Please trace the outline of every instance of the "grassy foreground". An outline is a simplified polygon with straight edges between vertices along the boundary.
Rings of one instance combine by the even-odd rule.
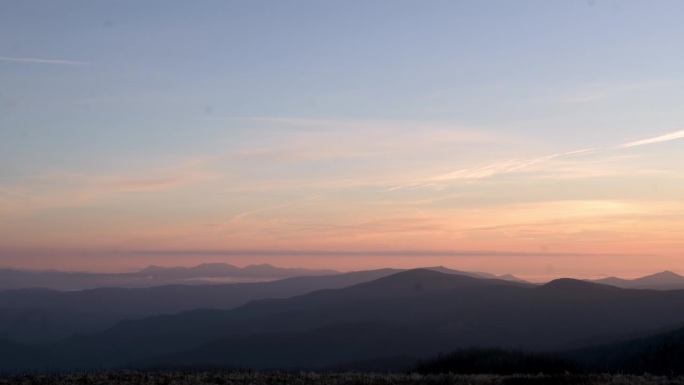
[[[684,385],[684,377],[667,377],[646,375],[562,375],[558,376],[534,375],[468,375],[446,374],[385,374],[363,373],[261,372],[224,372],[216,371],[194,372],[149,372],[127,371],[104,371],[99,372],[41,375],[30,374],[0,377],[0,385],[11,384],[29,385],[33,384],[80,385],[98,384],[105,385],[197,385],[203,384],[250,385],[272,385],[281,384],[304,385],[350,385],[354,384],[375,385],[444,385],[448,384],[461,385],[505,385],[540,384],[633,385]]]

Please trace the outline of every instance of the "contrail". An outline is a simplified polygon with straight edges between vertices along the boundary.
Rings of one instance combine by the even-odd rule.
[[[50,59],[32,58],[14,57],[10,57],[0,56],[0,61],[19,62],[27,63],[44,64],[70,65],[89,65],[92,63],[80,61],[60,60]]]
[[[617,146],[618,149],[628,148],[658,143],[679,139],[684,138],[684,130],[680,130],[675,132],[651,138],[637,141],[627,143]]]

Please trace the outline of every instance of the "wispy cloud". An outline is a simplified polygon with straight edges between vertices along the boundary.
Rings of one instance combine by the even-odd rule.
[[[684,130],[674,132],[642,140],[625,143],[616,147],[620,149],[627,148],[636,147],[646,145],[659,143],[684,138]]]
[[[449,183],[459,181],[473,181],[498,175],[526,171],[553,171],[556,178],[570,178],[624,174],[624,170],[612,170],[593,168],[575,169],[573,173],[568,173],[568,166],[576,163],[565,162],[563,169],[556,167],[550,170],[543,165],[552,162],[557,163],[560,159],[583,155],[607,153],[611,149],[624,149],[665,142],[684,138],[684,129],[659,136],[621,144],[613,147],[597,147],[563,152],[534,158],[522,159],[511,159],[478,166],[459,169],[445,173],[431,176],[390,187],[386,191],[421,188],[443,189]],[[629,169],[628,175],[663,174],[663,170],[647,169],[639,170]],[[607,162],[603,158],[601,162]]]
[[[597,150],[596,148],[588,148],[586,149],[576,150],[527,159],[515,159],[492,163],[487,165],[460,169],[434,176],[429,177],[421,181],[417,181],[412,184],[392,187],[387,191],[392,191],[407,188],[441,188],[443,183],[451,182],[461,180],[474,180],[486,178],[501,174],[516,172],[537,165],[542,164],[557,158],[586,154],[591,153]]]
[[[445,181],[459,179],[477,179],[491,176],[496,174],[512,172],[527,168],[531,166],[549,161],[556,158],[575,155],[584,154],[594,150],[595,149],[591,148],[560,153],[535,158],[519,160],[512,160],[494,163],[489,165],[478,167],[458,170],[431,178],[434,181]]]
[[[89,62],[80,61],[64,60],[54,59],[34,58],[18,57],[14,57],[0,56],[0,61],[25,63],[42,64],[65,65],[73,65],[86,66],[92,64]]]

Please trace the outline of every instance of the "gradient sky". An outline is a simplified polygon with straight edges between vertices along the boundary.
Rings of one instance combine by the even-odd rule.
[[[324,267],[345,270],[436,265],[529,277],[643,275],[666,269],[684,274],[684,2],[680,1],[237,1],[55,1],[7,0],[0,2],[0,267],[125,271],[148,265],[192,265],[216,260],[239,265],[267,262],[280,266]]]

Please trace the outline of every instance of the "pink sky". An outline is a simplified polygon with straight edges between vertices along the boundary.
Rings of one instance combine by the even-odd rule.
[[[2,189],[0,234],[2,266],[14,268],[88,270],[130,270],[150,265],[193,265],[205,262],[225,262],[240,265],[268,262],[278,266],[330,268],[344,271],[385,267],[413,267],[442,265],[457,269],[516,274],[527,278],[568,276],[579,277],[644,275],[666,269],[684,272],[682,229],[684,225],[684,182],[676,166],[654,163],[650,152],[639,151],[661,142],[679,139],[673,134],[622,143],[610,148],[568,151],[528,157],[495,156],[497,149],[505,150],[517,139],[455,130],[447,135],[440,126],[434,134],[444,136],[438,141],[410,135],[393,143],[349,144],[354,148],[384,156],[411,155],[431,160],[420,170],[401,172],[402,164],[387,165],[375,155],[337,155],[353,159],[359,156],[368,164],[378,164],[378,168],[350,170],[331,175],[312,174],[304,167],[331,157],[325,150],[300,161],[301,154],[330,145],[329,135],[296,136],[296,151],[286,142],[275,149],[228,155],[224,158],[191,159],[154,171],[137,170],[128,175],[45,174]],[[484,149],[461,160],[462,166],[445,167],[447,153],[440,153],[443,146]],[[281,172],[263,177],[256,173],[275,152]],[[247,166],[244,171],[223,169],[235,160]]]

